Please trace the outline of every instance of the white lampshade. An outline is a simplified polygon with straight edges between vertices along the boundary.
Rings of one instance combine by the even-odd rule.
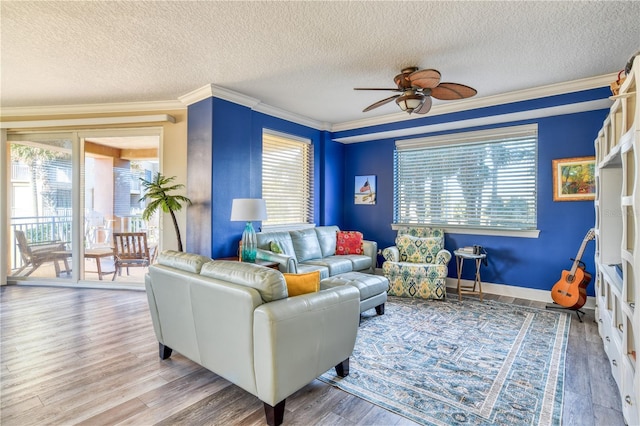
[[[245,198],[243,199],[233,199],[231,214],[231,221],[259,221],[267,219],[266,202],[262,199],[249,199]]]

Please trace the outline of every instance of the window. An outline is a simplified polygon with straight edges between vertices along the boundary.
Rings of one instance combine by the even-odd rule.
[[[268,219],[263,221],[263,225],[269,226],[274,225],[283,226],[313,223],[313,163],[312,146],[310,141],[266,130],[263,133],[262,180],[262,196],[266,202]]]
[[[536,197],[537,151],[537,125],[520,126],[402,141],[397,141],[394,156],[394,220],[396,224],[423,224],[431,226],[515,230],[535,230],[537,225]]]

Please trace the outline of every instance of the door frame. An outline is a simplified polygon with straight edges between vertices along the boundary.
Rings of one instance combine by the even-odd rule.
[[[9,251],[5,245],[0,252],[0,285],[17,284],[60,285],[86,288],[96,287],[98,282],[79,278],[85,274],[84,267],[84,247],[83,243],[84,231],[84,162],[85,152],[84,147],[86,138],[115,137],[158,136],[158,170],[162,172],[163,135],[164,131],[163,126],[146,126],[144,127],[94,129],[42,130],[36,129],[9,131],[5,128],[0,129],[0,162],[6,173],[0,173],[0,204],[5,207],[0,209],[0,241],[10,244],[8,240],[10,224],[10,203],[8,199],[8,190],[11,179],[9,163],[10,159],[9,150],[9,135],[14,134],[27,134],[50,135],[61,134],[72,135],[72,240],[71,244],[72,256],[72,276],[70,280],[66,280],[35,278],[12,279],[9,275]],[[120,284],[111,285],[111,281],[100,281],[99,288],[123,288]],[[162,246],[162,220],[159,220],[158,251]],[[131,284],[125,288],[132,288]]]

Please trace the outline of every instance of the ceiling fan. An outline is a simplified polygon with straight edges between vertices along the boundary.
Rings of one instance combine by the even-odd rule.
[[[407,67],[394,77],[397,88],[356,88],[353,90],[388,90],[402,93],[388,97],[376,102],[363,110],[364,113],[394,100],[402,110],[409,113],[426,114],[431,109],[432,103],[431,97],[442,100],[451,100],[467,98],[475,95],[477,91],[470,87],[462,84],[446,82],[440,83],[441,73],[434,69],[428,69],[420,70],[416,67]]]

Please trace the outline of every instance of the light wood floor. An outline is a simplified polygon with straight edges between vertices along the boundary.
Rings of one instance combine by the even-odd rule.
[[[0,425],[65,425],[69,424],[104,425],[122,424],[129,425],[173,424],[196,425],[264,425],[263,404],[255,397],[176,353],[168,360],[160,361],[144,292],[137,291],[40,287],[11,285],[1,287],[0,321],[1,325]],[[623,425],[619,396],[593,318],[593,312],[589,312],[583,324],[573,317],[567,355],[563,425]],[[411,421],[316,380],[287,399],[284,422],[290,425],[411,425]],[[538,302],[487,295],[486,297],[510,303],[544,307]]]

